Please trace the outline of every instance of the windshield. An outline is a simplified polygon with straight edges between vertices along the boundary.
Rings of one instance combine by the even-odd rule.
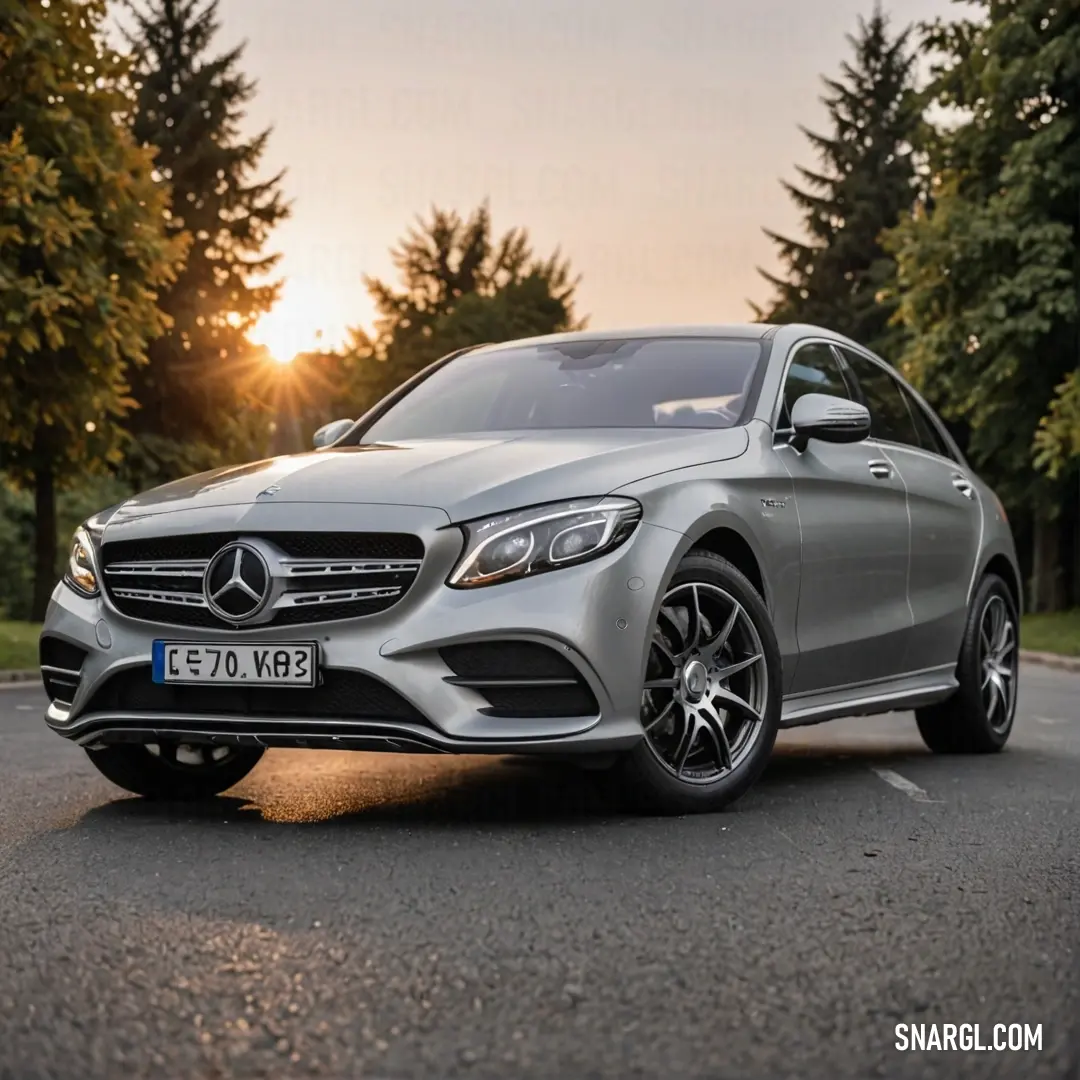
[[[570,428],[727,428],[737,423],[763,352],[763,342],[749,339],[679,337],[573,341],[504,348],[467,354],[452,360],[417,385],[364,432],[363,443],[479,433]]]

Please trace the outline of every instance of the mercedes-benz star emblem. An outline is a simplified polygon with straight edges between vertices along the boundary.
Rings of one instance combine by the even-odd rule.
[[[206,570],[203,587],[205,599],[211,612],[225,621],[239,623],[252,619],[261,611],[269,598],[271,579],[266,561],[256,549],[244,543],[232,543],[223,548],[213,557]]]

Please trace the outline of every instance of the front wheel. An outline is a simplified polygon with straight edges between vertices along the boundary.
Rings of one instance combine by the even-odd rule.
[[[776,737],[782,704],[782,666],[775,635],[765,604],[747,578],[730,562],[710,552],[693,551],[682,560],[662,598],[651,641],[641,701],[643,740],[622,762],[623,778],[633,799],[644,808],[661,813],[714,812],[736,800],[755,782],[769,760]]]
[[[916,710],[916,720],[924,742],[935,753],[987,753],[1001,750],[1009,738],[1016,710],[1019,649],[1018,619],[1016,605],[1009,590],[1001,578],[989,573],[981,580],[971,605],[957,667],[958,691],[945,702]]]
[[[263,748],[200,745],[163,742],[146,744],[118,744],[87,751],[90,760],[107,779],[125,790],[149,799],[176,801],[192,801],[208,799],[230,788],[250,773],[263,755]]]

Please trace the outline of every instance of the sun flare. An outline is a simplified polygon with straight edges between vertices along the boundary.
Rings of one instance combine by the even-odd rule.
[[[335,307],[326,288],[315,282],[292,278],[286,281],[279,299],[274,308],[261,318],[249,335],[254,343],[266,347],[274,361],[284,365],[290,363],[300,353],[340,347],[347,338],[347,327]]]

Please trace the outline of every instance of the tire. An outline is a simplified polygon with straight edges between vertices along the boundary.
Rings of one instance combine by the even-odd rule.
[[[263,748],[194,746],[162,743],[158,744],[119,744],[86,751],[91,761],[105,777],[120,788],[148,799],[174,801],[195,801],[209,799],[232,787],[251,772],[263,755]],[[230,751],[216,762],[210,755],[223,749]],[[184,763],[196,755],[203,758],[202,764]]]
[[[1016,605],[1008,588],[1000,577],[989,573],[980,582],[970,607],[957,666],[958,691],[945,702],[916,710],[916,719],[921,736],[929,749],[936,753],[965,754],[998,752],[1005,746],[1012,729],[1016,709],[1019,649],[1019,621]]]
[[[642,722],[646,737],[619,762],[618,782],[636,808],[652,813],[679,814],[718,811],[741,797],[759,777],[772,753],[782,707],[782,663],[772,624],[764,602],[749,580],[732,563],[710,552],[693,550],[682,559],[662,598],[650,650],[642,696]],[[702,633],[695,638],[694,618]]]

